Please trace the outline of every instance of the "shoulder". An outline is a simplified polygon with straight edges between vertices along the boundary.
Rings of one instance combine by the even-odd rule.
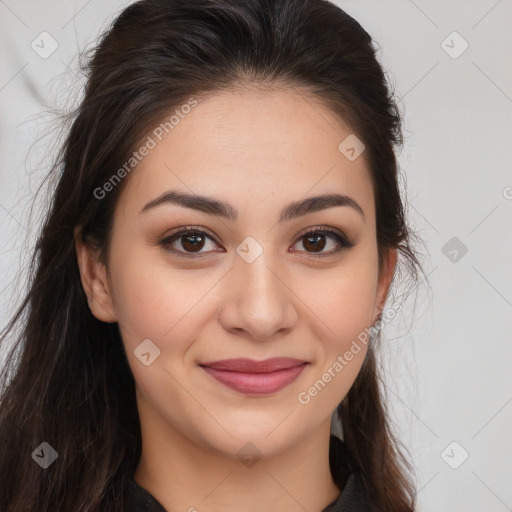
[[[139,485],[137,483],[132,477],[125,480],[123,487],[123,512],[167,512],[161,504],[145,489]]]

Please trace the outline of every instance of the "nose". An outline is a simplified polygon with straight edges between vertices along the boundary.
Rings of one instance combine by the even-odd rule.
[[[279,334],[283,335],[290,332],[294,327],[298,318],[297,309],[295,305],[296,298],[292,291],[291,274],[269,260],[264,252],[256,260],[250,263],[241,258],[236,258],[235,265],[228,278],[224,283],[224,299],[218,309],[218,317],[223,328],[232,334],[243,335],[249,338],[261,341],[273,339]]]

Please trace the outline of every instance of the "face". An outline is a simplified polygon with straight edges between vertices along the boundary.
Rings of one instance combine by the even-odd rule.
[[[367,345],[358,341],[359,351],[351,350],[357,337],[374,323],[388,289],[394,265],[378,273],[374,195],[364,154],[351,161],[337,148],[350,133],[332,113],[312,97],[290,90],[263,92],[221,92],[200,101],[160,140],[153,135],[156,143],[129,177],[116,208],[108,264],[105,274],[87,251],[78,251],[84,285],[92,312],[101,320],[118,323],[136,386],[140,415],[150,417],[174,433],[210,450],[234,454],[248,439],[266,454],[276,453],[298,443],[324,425],[352,385],[363,362]],[[201,363],[237,358],[260,361],[276,357],[293,358],[305,363],[298,372],[287,370],[241,382],[234,388],[217,380]],[[317,207],[282,211],[290,204],[326,194],[348,196],[350,202],[316,203]],[[216,204],[197,210],[200,201],[177,204],[164,194],[171,192],[208,197]],[[220,202],[231,216],[218,214]]]

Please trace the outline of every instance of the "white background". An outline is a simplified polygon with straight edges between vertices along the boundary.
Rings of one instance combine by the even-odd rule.
[[[512,48],[512,1],[411,1],[337,1],[369,32],[381,48],[380,58],[401,101],[406,141],[398,160],[406,177],[410,224],[426,242],[429,251],[423,260],[430,288],[420,287],[415,305],[412,299],[402,315],[384,327],[382,353],[391,408],[399,436],[410,453],[416,467],[419,510],[442,512],[483,512],[512,510],[512,387],[511,383],[512,271],[512,177],[511,173],[512,119],[512,71],[510,55]],[[0,327],[4,327],[20,293],[23,279],[14,287],[17,271],[26,261],[40,217],[28,215],[31,201],[49,162],[55,138],[44,112],[50,107],[61,107],[81,86],[75,77],[77,51],[90,46],[119,10],[131,2],[107,1],[28,1],[0,0],[0,162]],[[60,45],[52,55],[43,60],[30,45],[45,30]],[[453,247],[444,245],[455,236],[468,250],[453,262]],[[464,41],[451,34],[456,30],[470,46],[455,59],[442,48],[449,44],[452,53],[461,50]],[[470,456],[456,469],[451,468],[460,462],[465,451]]]

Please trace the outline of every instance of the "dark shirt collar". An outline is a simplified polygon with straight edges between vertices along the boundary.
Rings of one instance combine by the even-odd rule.
[[[337,480],[343,482],[343,488],[338,497],[320,512],[366,512],[371,510],[366,502],[359,474],[354,472],[348,474],[346,471],[346,477]],[[156,499],[151,493],[141,486],[132,478],[125,480],[124,491],[124,512],[168,512]],[[333,453],[344,454],[346,451],[344,444],[339,438],[331,435],[330,450],[330,457],[333,458]]]

